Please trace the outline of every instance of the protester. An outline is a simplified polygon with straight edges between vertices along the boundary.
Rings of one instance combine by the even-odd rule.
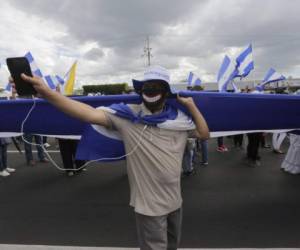
[[[68,176],[72,176],[76,173],[82,172],[77,170],[78,169],[79,169],[84,165],[85,161],[81,160],[76,160],[75,158],[78,141],[79,140],[71,139],[66,139],[58,138],[59,147],[63,163],[64,168],[67,169],[66,172]]]
[[[196,149],[199,153],[201,150],[201,160],[200,164],[203,166],[207,166],[208,164],[208,140],[198,139],[196,139]]]
[[[15,170],[14,168],[9,168],[7,165],[7,147],[10,142],[10,139],[8,138],[0,138],[0,176],[5,177],[9,176],[11,172],[12,173],[16,171]]]
[[[25,151],[26,162],[28,166],[35,166],[36,164],[36,162],[33,157],[32,148],[31,143],[33,142],[33,138],[34,138],[36,146],[38,158],[39,158],[39,162],[44,163],[48,163],[48,159],[46,159],[43,149],[41,145],[43,145],[42,137],[38,135],[30,134],[25,133],[23,136],[26,141],[24,141],[24,145]]]
[[[43,140],[41,136],[28,133],[24,133],[23,138],[25,139],[24,144],[25,156],[26,160],[26,164],[29,166],[35,166],[36,164],[36,162],[33,157],[32,148],[31,144],[32,144],[34,138],[36,145],[36,147],[38,155],[39,161],[42,163],[47,163],[48,161],[45,156],[43,149],[43,148],[40,146],[44,144]],[[16,99],[17,97],[17,93],[16,89],[14,85],[12,85],[12,98],[10,99]],[[31,99],[34,97],[30,96],[19,96],[19,97],[27,99]]]
[[[194,164],[194,160],[196,143],[194,138],[188,138],[184,152],[182,165],[183,171],[182,176],[189,176],[194,174],[195,173]]]
[[[260,140],[260,146],[263,148],[271,148],[271,147],[266,141],[267,133],[261,133]]]
[[[78,142],[79,140],[67,138],[64,138],[60,137],[62,138],[57,138],[61,156],[64,168],[66,171],[67,176],[72,176],[76,173],[79,173],[87,169],[82,169],[80,168],[84,165],[85,161],[81,160],[76,160],[75,158]],[[56,92],[61,93],[61,90],[59,82],[55,89]]]
[[[40,78],[27,76],[22,73],[22,78],[32,84],[39,94],[65,113],[89,123],[100,125],[112,130],[116,130],[120,133],[124,143],[126,153],[132,152],[127,158],[127,171],[129,179],[131,193],[130,198],[130,205],[134,207],[140,249],[176,249],[180,239],[181,227],[181,210],[182,202],[180,186],[182,157],[188,136],[194,136],[204,139],[209,138],[209,132],[206,122],[191,97],[187,98],[177,96],[178,102],[185,106],[191,115],[194,122],[193,126],[182,112],[166,104],[166,99],[171,93],[169,84],[170,76],[167,70],[158,66],[146,68],[143,81],[133,81],[135,90],[141,97],[142,103],[138,105],[128,105],[130,115],[140,116],[139,121],[144,124],[138,123],[100,109],[96,109],[82,103],[72,100],[49,89]],[[151,118],[154,120],[158,115],[161,119],[156,126],[144,123]],[[170,121],[169,129],[158,127],[164,121]],[[186,122],[181,124],[181,128],[175,126],[176,120],[184,118]],[[168,119],[175,114],[177,114],[176,119]]]
[[[280,148],[283,141],[286,137],[286,133],[282,132],[283,133],[273,133],[272,140],[273,152],[279,154],[284,154],[284,153]]]
[[[222,137],[218,137],[217,140],[217,145],[218,143],[217,150],[219,152],[227,152],[228,150],[228,149],[224,144],[224,138]]]
[[[251,167],[261,166],[261,158],[259,155],[259,145],[261,140],[262,134],[263,133],[250,133],[246,135],[248,136],[247,154],[247,165]]]
[[[237,134],[239,135],[234,135],[233,138],[234,143],[234,147],[238,149],[243,149],[243,139],[244,135],[242,134]]]
[[[293,134],[292,132],[289,136],[290,140],[290,145],[287,153],[285,158],[283,162],[282,161],[281,169],[291,174],[300,174],[300,131],[298,131]]]

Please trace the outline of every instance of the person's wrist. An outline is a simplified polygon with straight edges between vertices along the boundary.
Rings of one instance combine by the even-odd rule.
[[[188,109],[193,108],[197,107],[196,106],[193,100],[186,102],[186,105],[185,105]]]

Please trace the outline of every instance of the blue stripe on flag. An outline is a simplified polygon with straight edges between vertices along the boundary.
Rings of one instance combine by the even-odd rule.
[[[270,68],[266,74],[262,82],[267,82],[276,71],[274,70],[276,69]]]
[[[34,75],[42,78],[43,76],[43,75],[40,69],[37,69],[32,72],[33,74]]]
[[[236,76],[242,77],[246,77],[250,72],[250,71],[254,69],[254,64],[252,56],[252,45],[250,44],[236,59],[236,67],[238,70],[238,75]]]
[[[188,78],[187,83],[188,81],[188,86],[191,86],[192,84],[193,74],[194,73],[190,72]]]
[[[25,56],[30,64],[31,63],[35,60],[34,59],[32,55],[31,52],[27,52],[25,55]]]
[[[77,148],[78,148],[76,155],[76,159],[86,160],[87,159],[92,160],[113,161],[111,160],[102,158],[116,158],[125,155],[125,150],[124,146],[123,141],[106,136],[98,131],[97,131],[90,125],[88,125],[83,134]],[[125,159],[125,157],[114,159],[119,160]]]
[[[58,82],[62,85],[65,83],[64,79],[61,78],[61,77],[57,75],[55,76]]]
[[[261,88],[264,88],[266,84],[279,81],[287,79],[285,77],[277,72],[276,71],[276,70],[272,68],[271,67],[268,71],[261,84],[260,83]]]
[[[197,78],[194,83],[195,86],[200,86],[201,84],[201,80],[198,78]]]
[[[10,83],[7,83],[6,88],[5,86],[5,91],[9,92],[12,91],[12,87]]]
[[[218,73],[217,80],[218,81],[219,81],[226,71],[231,61],[229,57],[226,54],[223,60],[222,64]]]
[[[44,77],[46,81],[48,86],[52,89],[56,89],[56,85],[53,81],[51,76],[49,75],[48,75]]]
[[[231,61],[229,57],[226,55],[223,60],[221,67],[218,73],[218,88],[220,92],[226,92],[228,86],[237,74],[238,71],[237,70],[235,66]]]
[[[254,69],[254,62],[253,61],[251,62],[245,67],[243,72],[244,72],[242,76],[245,77]]]

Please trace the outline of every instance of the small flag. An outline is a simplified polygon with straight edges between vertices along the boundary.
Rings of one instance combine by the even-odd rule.
[[[47,84],[51,89],[55,90],[57,85],[61,84],[59,85],[62,85],[63,81],[64,82],[62,78],[57,75],[55,76],[48,75],[44,77],[45,80]]]
[[[187,80],[188,86],[194,86],[192,85],[196,86],[200,86],[201,85],[201,81],[199,77],[198,77],[192,72],[190,72]]]
[[[241,91],[233,81],[231,82],[234,92],[236,93],[240,93]]]
[[[77,65],[77,61],[75,61],[68,72],[64,78],[66,79],[63,85],[62,90],[62,94],[67,95],[72,95],[73,93],[74,86],[75,82],[76,70]]]
[[[252,50],[252,45],[250,44],[236,59],[236,67],[238,71],[236,77],[246,77],[254,68],[254,64]]]
[[[278,82],[279,81],[284,80],[287,78],[277,72],[276,71],[275,69],[271,68],[270,68],[266,74],[263,80],[260,85],[256,87],[258,91],[259,89],[262,90],[263,90],[266,84],[274,82]]]
[[[230,59],[226,54],[224,58],[217,76],[218,88],[220,92],[226,92],[228,84],[231,83],[231,82],[237,74],[238,72],[234,64],[235,63],[232,63]]]
[[[25,55],[25,56],[27,59],[30,65],[33,75],[37,76],[42,78],[43,76],[43,75],[41,71],[38,67],[31,53],[32,52],[27,52]]]
[[[8,82],[5,88],[5,91],[7,94],[11,94],[12,90],[12,85],[9,83]]]

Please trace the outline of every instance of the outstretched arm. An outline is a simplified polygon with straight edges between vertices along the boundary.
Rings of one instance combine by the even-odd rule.
[[[53,91],[45,84],[41,78],[36,77],[32,77],[22,74],[21,76],[23,80],[24,80],[31,84],[35,89],[41,96],[63,112],[73,117],[81,120],[88,123],[97,124],[103,126],[108,126],[108,122],[105,115],[103,110],[96,109],[86,104],[76,101],[64,96],[57,92]]]
[[[204,118],[196,106],[193,100],[193,98],[189,97],[185,98],[178,95],[177,98],[177,100],[187,108],[193,118],[194,122],[196,126],[197,137],[198,137],[201,139],[205,140],[209,138],[209,129],[206,122]]]

